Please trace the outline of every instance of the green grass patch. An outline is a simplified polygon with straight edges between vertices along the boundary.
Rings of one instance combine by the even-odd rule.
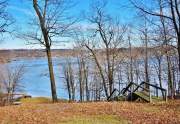
[[[165,101],[165,99],[164,101],[162,97],[160,97],[152,96],[152,101],[157,102]]]
[[[157,112],[155,113],[160,112],[162,111],[158,108],[156,107],[152,107],[148,106],[150,107],[144,107],[141,109],[145,112],[146,112],[152,113]]]
[[[87,116],[89,117],[82,116],[81,118],[81,116],[69,118],[70,119],[61,122],[58,124],[129,124],[130,122],[126,120],[115,116],[109,115],[99,115],[97,116]]]
[[[50,103],[51,101],[51,99],[50,98],[42,97],[35,97],[31,98],[24,98],[20,99],[20,102],[25,103]]]
[[[52,99],[47,97],[34,97],[30,98],[21,98],[19,101],[23,103],[31,103],[29,104],[34,103],[52,103]],[[58,99],[58,102],[66,103],[70,102],[68,100],[64,99]]]

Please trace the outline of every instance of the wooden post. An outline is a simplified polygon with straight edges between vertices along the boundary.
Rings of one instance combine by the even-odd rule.
[[[152,100],[151,94],[150,85],[149,87],[149,101],[151,104]]]
[[[159,97],[158,93],[158,89],[156,88],[156,97]],[[156,82],[156,86],[158,87],[158,84]]]
[[[165,90],[165,100],[167,103],[167,90]]]

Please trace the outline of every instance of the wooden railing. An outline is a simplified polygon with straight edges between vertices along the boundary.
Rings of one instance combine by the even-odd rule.
[[[163,100],[167,101],[167,90],[163,88],[156,86],[156,85],[145,82],[139,83],[141,84],[137,84],[132,82],[131,82],[127,85],[128,86],[124,88],[120,91],[122,92],[120,92],[116,89],[115,88],[109,97],[109,99],[113,96],[115,91],[118,91],[120,96],[120,94],[124,95],[128,92],[132,94],[133,93],[139,90],[139,89],[143,89],[142,90],[147,92],[148,94],[149,92],[149,101],[151,102],[152,101],[152,97],[151,90],[150,86],[158,90],[162,90],[160,91],[164,94],[162,94]],[[144,85],[148,85],[149,87],[149,89],[144,87]],[[135,87],[135,89],[132,89],[132,87]]]

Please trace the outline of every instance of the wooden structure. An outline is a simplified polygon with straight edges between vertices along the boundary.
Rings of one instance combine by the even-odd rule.
[[[14,104],[15,103],[16,104],[18,100],[20,100],[22,98],[31,98],[31,96],[30,95],[22,94],[18,93],[20,94],[17,93],[15,94],[1,93],[0,94],[0,106],[3,106],[9,104]]]
[[[162,100],[167,101],[167,90],[163,88],[159,87],[156,85],[144,82],[140,83],[142,84],[138,84],[131,82],[126,86],[126,87],[121,90],[121,91],[120,93],[117,89],[116,89],[112,92],[109,98],[109,100],[111,100],[116,97],[114,97],[115,92],[119,92],[118,95],[118,96],[122,96],[126,99],[124,100],[131,101],[138,101],[136,100],[147,102],[153,102],[164,101]],[[156,95],[153,95],[152,92],[154,89],[157,93]],[[158,90],[159,91],[161,91],[162,95],[160,96],[158,96]],[[149,87],[149,89],[145,88],[145,85],[148,85]]]

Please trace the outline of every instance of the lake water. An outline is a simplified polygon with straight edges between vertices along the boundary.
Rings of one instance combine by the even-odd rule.
[[[21,84],[25,87],[23,88],[25,93],[34,97],[38,96],[51,97],[50,81],[49,78],[48,73],[49,75],[47,60],[46,58],[42,58],[24,59],[19,58],[19,59],[14,60],[9,63],[7,63],[9,67],[13,67],[12,68],[19,65],[24,65],[25,67],[25,73]],[[68,94],[66,88],[65,90],[65,85],[63,77],[63,67],[66,63],[66,58],[53,58],[54,71],[55,75],[56,84],[57,92],[59,98],[68,98]],[[71,58],[72,63],[75,59]]]
[[[49,76],[48,66],[47,59],[45,58],[31,58],[33,59],[27,58],[28,59],[23,58],[19,58],[17,59],[12,61],[6,64],[10,67],[14,67],[20,65],[24,65],[25,67],[25,73],[23,77],[22,84],[24,87],[24,91],[25,93],[34,97],[38,96],[51,97],[51,92]],[[61,58],[53,58],[54,71],[56,83],[56,86],[58,98],[61,98],[68,99],[68,93],[65,87],[65,85],[63,75],[64,75],[63,72],[64,72],[63,68],[66,64],[67,62],[67,58],[59,57]],[[71,58],[70,60],[74,67],[77,67],[77,59],[72,57]],[[163,83],[163,87],[166,88],[167,88],[167,84],[165,83]],[[78,100],[78,95],[76,91],[76,97]],[[124,81],[126,80],[128,79],[124,79]],[[126,83],[128,83],[127,81]],[[143,65],[142,66],[143,68]]]

